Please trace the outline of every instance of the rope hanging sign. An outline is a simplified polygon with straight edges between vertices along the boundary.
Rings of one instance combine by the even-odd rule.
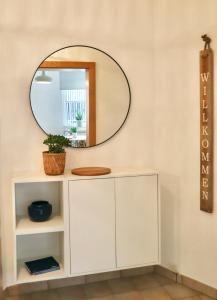
[[[211,213],[213,210],[213,54],[212,50],[210,46],[211,39],[207,35],[203,35],[202,38],[205,43],[204,49],[200,51],[200,209],[207,212]]]

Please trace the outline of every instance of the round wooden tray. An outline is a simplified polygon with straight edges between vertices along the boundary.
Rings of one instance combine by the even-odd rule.
[[[102,167],[84,167],[80,168],[76,168],[71,170],[71,173],[75,175],[84,176],[92,176],[105,175],[111,173],[111,169],[110,168]]]

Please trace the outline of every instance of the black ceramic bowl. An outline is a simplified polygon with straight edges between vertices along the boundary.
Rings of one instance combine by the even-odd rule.
[[[51,215],[52,211],[52,206],[48,201],[40,200],[38,201],[34,201],[28,208],[28,213],[31,220],[35,222],[40,222],[47,221]]]

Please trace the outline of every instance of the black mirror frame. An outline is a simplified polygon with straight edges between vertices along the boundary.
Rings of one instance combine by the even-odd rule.
[[[36,73],[42,62],[43,62],[49,57],[55,53],[59,51],[67,48],[78,47],[84,47],[93,49],[98,51],[106,55],[107,56],[116,63],[119,68],[124,76],[126,80],[129,92],[129,103],[127,112],[125,117],[120,127],[108,138],[101,142],[94,145],[89,146],[85,147],[75,147],[71,146],[70,148],[75,149],[83,149],[90,148],[104,144],[106,142],[116,135],[124,125],[129,114],[131,106],[131,90],[130,86],[129,81],[123,69],[117,61],[110,55],[104,51],[99,49],[95,47],[84,45],[74,45],[72,46],[67,46],[59,49],[53,52],[46,57],[40,64],[37,68],[33,75],[29,91],[29,99],[31,111],[34,118],[39,127],[47,136],[48,134],[48,133],[44,131],[44,130],[40,125],[35,116],[33,110],[31,103],[31,95],[32,83]]]

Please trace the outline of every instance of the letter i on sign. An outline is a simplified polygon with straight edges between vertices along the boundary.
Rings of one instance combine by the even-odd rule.
[[[211,39],[207,35],[203,35],[202,38],[205,43],[204,49],[200,51],[200,210],[211,213],[213,210],[213,54],[212,50],[210,46]]]

